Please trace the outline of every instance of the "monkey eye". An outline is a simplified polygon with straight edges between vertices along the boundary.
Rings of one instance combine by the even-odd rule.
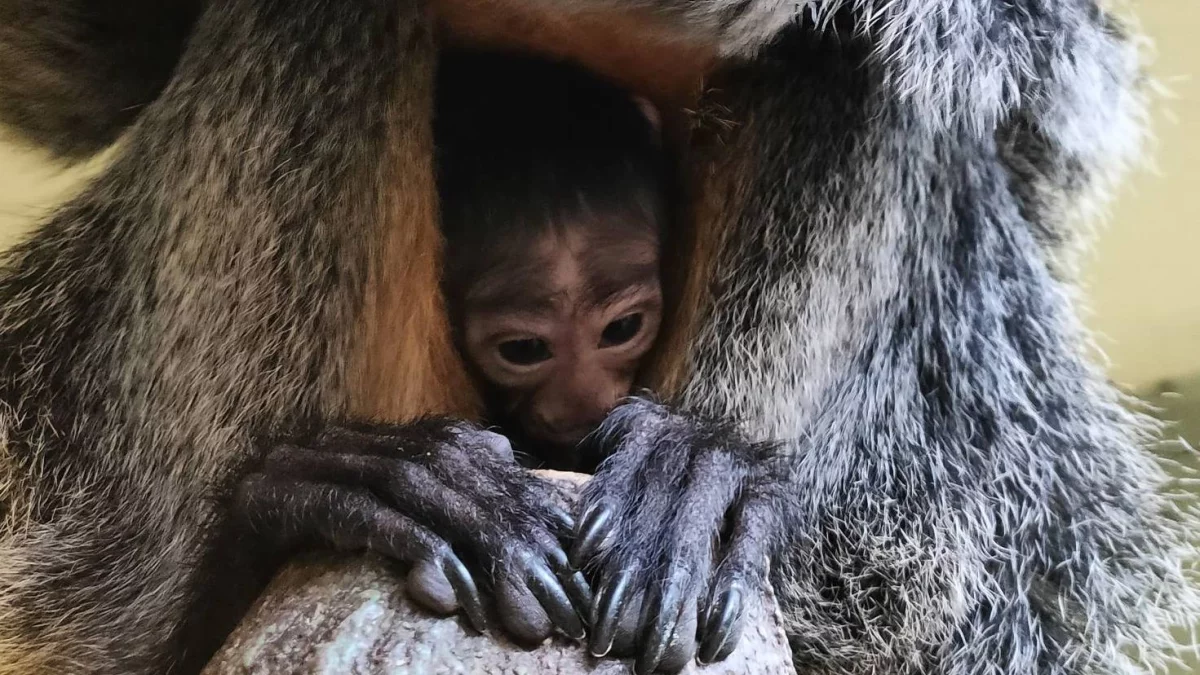
[[[617,346],[628,342],[638,335],[642,327],[643,318],[641,313],[635,313],[620,318],[609,323],[602,332],[600,347],[606,347]]]
[[[528,339],[511,340],[500,343],[497,349],[502,359],[514,365],[525,366],[536,364],[550,359],[552,355],[548,345],[545,340],[538,338],[526,338]]]

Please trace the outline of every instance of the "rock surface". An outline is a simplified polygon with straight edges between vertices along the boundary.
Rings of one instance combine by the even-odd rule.
[[[416,607],[405,595],[404,576],[394,563],[370,555],[358,557],[322,556],[297,560],[281,570],[205,670],[203,675],[289,675],[296,673],[327,675],[426,675],[457,674],[518,675],[546,673],[569,675],[624,675],[633,672],[628,661],[591,659],[580,644],[557,637],[530,651],[508,642],[499,634],[478,635],[457,618],[438,618]],[[740,646],[725,662],[702,667],[693,664],[683,672],[698,675],[795,675],[773,598],[751,604]]]

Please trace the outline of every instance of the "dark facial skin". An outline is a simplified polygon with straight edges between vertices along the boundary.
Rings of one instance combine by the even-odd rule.
[[[647,233],[631,236],[582,225],[540,238],[522,260],[498,265],[467,286],[463,301],[462,336],[465,355],[492,389],[505,417],[513,421],[527,438],[561,456],[544,458],[552,465],[571,469],[573,447],[602,421],[618,400],[630,393],[637,370],[658,334],[662,310],[657,236]]]

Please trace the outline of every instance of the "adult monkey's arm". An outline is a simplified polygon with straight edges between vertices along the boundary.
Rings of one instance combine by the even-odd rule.
[[[438,292],[439,242],[432,177],[431,107],[435,52],[427,13],[409,1],[227,0],[206,6],[167,85],[138,115],[103,172],[6,257],[0,281],[0,673],[157,673],[198,667],[253,596],[281,553],[265,546],[275,534],[392,553],[407,562],[446,561],[452,529],[456,548],[485,558],[499,597],[517,598],[526,638],[549,633],[546,599],[561,610],[563,594],[545,567],[566,557],[553,536],[562,529],[533,478],[509,461],[470,460],[478,445],[457,443],[460,427],[439,423],[356,427],[356,440],[312,429],[329,420],[369,417],[403,421],[427,414],[469,411],[470,388],[452,348]],[[86,63],[54,64],[36,22],[3,25],[0,59],[17,76],[11,104],[40,100],[36,82],[48,73],[83,86],[99,85]],[[91,127],[51,126],[60,150],[101,143],[119,118]],[[40,9],[77,20],[114,5],[69,1]],[[66,118],[92,109],[67,96],[53,111]],[[10,106],[8,119],[36,138],[40,132]],[[243,513],[260,532],[250,537],[237,525]],[[3,0],[4,9],[40,7],[21,0]],[[282,437],[292,442],[275,448],[258,439]]]
[[[1112,17],[1090,2],[813,2],[813,14],[749,63],[713,78],[713,101],[731,123],[703,165],[699,236],[715,263],[695,263],[695,295],[703,299],[693,332],[683,340],[691,360],[665,372],[669,406],[637,402],[614,415],[608,428],[619,449],[588,487],[576,560],[590,561],[601,577],[591,648],[603,653],[626,604],[657,603],[638,631],[643,669],[694,637],[679,628],[698,606],[702,618],[695,648],[703,658],[718,657],[736,635],[739,605],[768,574],[781,594],[799,667],[817,672],[1090,673],[1134,670],[1134,658],[1161,663],[1172,640],[1167,627],[1195,611],[1195,551],[1187,539],[1198,523],[1193,498],[1167,494],[1168,479],[1145,446],[1151,426],[1121,406],[1120,396],[1085,358],[1086,336],[1072,309],[1060,245],[1137,150],[1141,110],[1137,54]],[[783,441],[767,458],[695,417],[742,420],[747,437]]]
[[[0,0],[0,120],[27,140],[69,160],[85,157],[111,144],[160,93],[170,77],[203,9],[213,3],[201,0]],[[715,47],[707,28],[699,33],[686,26],[682,30],[671,20],[646,22],[654,13],[654,3],[590,2],[563,3],[465,0],[437,0],[426,4],[449,29],[452,40],[526,48],[543,53],[567,53],[606,73],[617,75],[644,90],[674,97],[681,89],[687,94]],[[686,57],[680,46],[691,43]],[[691,3],[700,9],[711,3]]]
[[[1143,107],[1137,39],[1100,3],[900,0],[696,3],[636,2],[683,36],[716,35],[714,53],[749,60],[710,79],[714,115],[730,124],[699,166],[697,259],[683,312],[695,312],[694,330],[674,335],[690,359],[662,364],[656,384],[674,406],[633,404],[609,425],[621,449],[591,485],[579,556],[600,566],[602,625],[593,627],[593,648],[602,653],[625,599],[649,597],[690,613],[693,602],[737,631],[733,586],[751,587],[762,574],[761,553],[774,551],[771,573],[791,617],[797,661],[820,672],[884,672],[906,667],[953,672],[1112,672],[1170,657],[1167,626],[1195,612],[1195,552],[1186,535],[1198,525],[1194,498],[1176,495],[1147,448],[1153,425],[1124,408],[1119,395],[1085,356],[1086,333],[1070,305],[1069,243],[1139,150]],[[769,471],[755,475],[756,454],[696,421],[695,413],[744,421],[749,439],[788,439]],[[658,611],[640,629],[643,668],[651,668],[676,624],[673,611]],[[710,552],[707,538],[688,535],[704,515],[734,518],[725,547]],[[756,51],[776,36],[772,22],[790,12],[802,17],[770,51]],[[689,576],[711,558],[720,569],[706,584]]]

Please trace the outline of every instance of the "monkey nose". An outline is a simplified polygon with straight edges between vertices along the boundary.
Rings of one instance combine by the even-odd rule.
[[[576,445],[597,428],[606,417],[611,407],[600,401],[589,401],[585,404],[580,402],[575,406],[555,411],[542,418],[537,425],[542,440],[559,446]]]

